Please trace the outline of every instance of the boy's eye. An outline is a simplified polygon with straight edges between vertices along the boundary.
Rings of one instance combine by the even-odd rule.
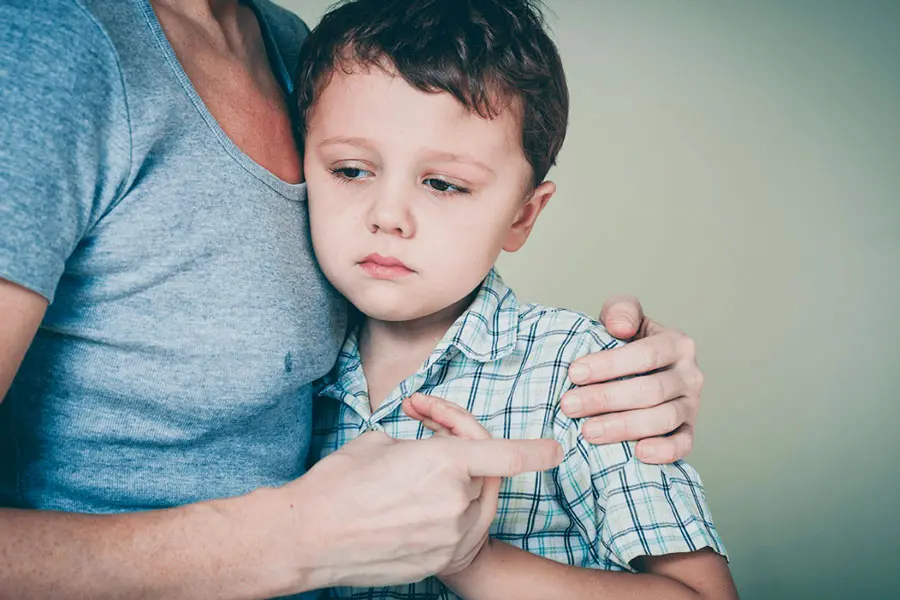
[[[331,173],[337,177],[342,179],[351,180],[361,179],[366,176],[371,174],[370,172],[364,169],[356,167],[341,167],[337,168],[331,169]]]
[[[432,177],[425,179],[423,183],[438,192],[443,193],[460,193],[465,194],[469,192],[469,190],[460,186],[458,186],[442,179]]]

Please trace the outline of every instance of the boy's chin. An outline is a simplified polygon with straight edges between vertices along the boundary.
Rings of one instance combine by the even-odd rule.
[[[415,320],[428,315],[419,312],[404,310],[380,310],[376,309],[364,310],[360,309],[363,314],[368,318],[384,322],[406,322]]]
[[[372,298],[360,299],[349,298],[356,308],[368,318],[386,322],[403,322],[418,319],[428,314],[428,311],[422,307],[415,306],[413,302],[380,301]]]

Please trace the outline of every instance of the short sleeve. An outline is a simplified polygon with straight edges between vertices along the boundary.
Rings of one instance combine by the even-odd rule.
[[[627,461],[619,467],[594,480],[598,511],[601,516],[598,523],[598,546],[608,553],[607,558],[624,567],[639,556],[653,556],[696,551],[707,547],[726,557],[726,552],[712,519],[700,477],[691,466],[681,461],[666,465],[652,465],[643,463],[634,457],[629,448]],[[604,452],[599,449],[594,452],[599,460]]]
[[[0,5],[0,209],[0,276],[37,292],[51,301],[67,260],[80,241],[120,194],[130,172],[131,142],[124,88],[117,62],[117,56],[100,26],[75,2],[13,2]]]
[[[564,458],[556,472],[556,486],[561,492],[570,518],[591,551],[594,561],[603,568],[632,570],[630,562],[639,556],[652,556],[694,551],[707,547],[726,557],[724,547],[713,522],[699,475],[691,466],[683,462],[666,465],[648,465],[638,460],[633,453],[634,443],[595,445],[586,441],[582,434],[583,419],[570,419],[559,410],[554,416],[554,433],[564,452]],[[576,357],[613,347],[607,342],[605,331],[583,338]]]

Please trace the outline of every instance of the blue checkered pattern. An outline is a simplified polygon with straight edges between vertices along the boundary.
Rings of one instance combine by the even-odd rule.
[[[633,456],[633,443],[591,445],[581,435],[581,420],[568,418],[559,409],[559,398],[573,386],[567,376],[568,367],[577,357],[621,345],[599,323],[577,312],[521,304],[495,271],[490,272],[469,309],[459,317],[418,372],[405,381],[372,413],[355,334],[348,336],[332,374],[323,382],[316,405],[316,430],[312,455],[320,459],[368,430],[382,430],[394,438],[413,439],[427,437],[432,433],[403,413],[400,402],[417,391],[453,401],[472,413],[495,438],[554,438],[563,446],[565,457],[560,466],[544,473],[525,474],[504,480],[499,499],[499,509],[491,529],[491,536],[547,558],[579,567],[612,570],[630,570],[630,561],[639,556],[694,551],[708,546],[723,556],[725,551],[710,516],[700,478],[693,468],[682,462],[663,466],[643,464]],[[385,588],[341,588],[331,591],[335,597],[362,599],[457,599],[456,595],[433,578],[415,584]]]

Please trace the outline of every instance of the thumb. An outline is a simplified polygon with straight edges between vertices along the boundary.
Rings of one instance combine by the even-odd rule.
[[[641,304],[636,297],[625,294],[611,296],[604,304],[599,319],[613,336],[622,339],[630,339],[636,335],[644,317]]]
[[[492,521],[497,510],[499,501],[499,493],[501,486],[502,478],[498,477],[484,477],[480,498],[480,502],[486,513],[490,515]]]

